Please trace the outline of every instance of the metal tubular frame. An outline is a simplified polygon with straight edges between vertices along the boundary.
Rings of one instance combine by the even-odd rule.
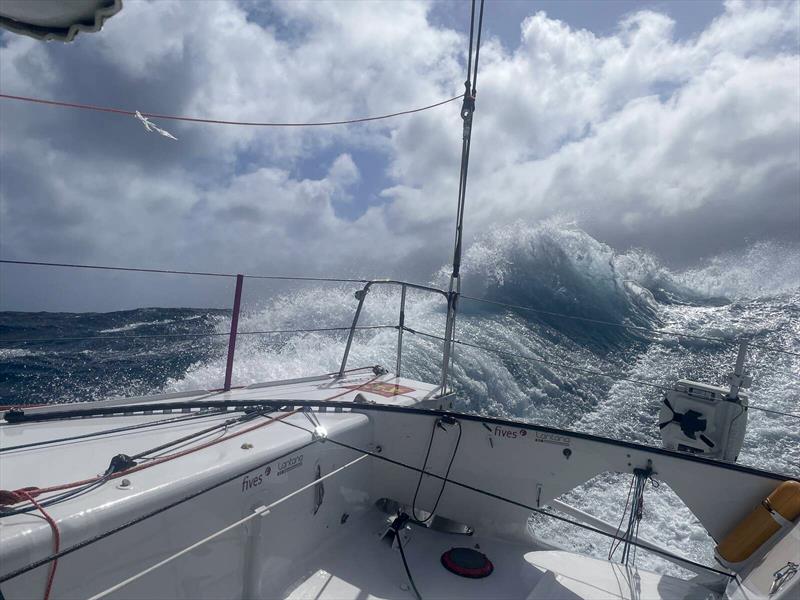
[[[237,274],[231,323],[226,363],[226,368],[224,382],[223,391],[229,391],[231,387],[232,374],[234,362],[235,348],[238,330],[238,322],[240,313],[243,282],[243,274]]]
[[[447,392],[448,373],[452,352],[454,329],[455,311],[460,289],[447,291],[431,286],[391,279],[376,279],[372,280],[316,277],[264,276],[254,275],[153,269],[107,266],[7,260],[0,258],[0,263],[27,265],[155,273],[236,278],[235,287],[223,385],[222,391],[229,391],[232,387],[233,371],[237,338],[239,334],[238,327],[244,278],[257,279],[290,280],[313,282],[365,283],[364,287],[356,292],[356,297],[359,301],[350,327],[338,376],[343,377],[346,372],[348,359],[356,330],[360,329],[358,324],[367,294],[373,285],[389,285],[400,286],[401,291],[398,326],[385,325],[380,327],[393,327],[398,329],[396,363],[396,375],[400,377],[402,366],[403,334],[405,330],[405,310],[408,288],[443,295],[447,304],[445,341],[443,351],[441,386],[442,395]],[[226,335],[216,333],[198,335],[193,337],[202,337],[206,335]],[[162,337],[157,335],[151,336],[129,336],[132,337]],[[10,340],[14,341],[36,341],[34,340]],[[241,332],[245,334],[262,332]]]
[[[396,376],[400,376],[402,361],[402,355],[403,333],[405,329],[405,307],[408,288],[440,294],[447,300],[448,308],[448,327],[450,323],[450,313],[453,307],[457,293],[450,293],[434,287],[397,280],[367,280],[363,288],[355,292],[355,297],[359,300],[348,335],[343,356],[338,374],[339,378],[345,375],[348,360],[354,337],[365,301],[369,290],[375,285],[392,285],[401,287],[401,294],[399,320],[397,327],[398,331],[396,363]],[[238,332],[238,324],[241,308],[241,300],[243,281],[246,276],[237,273],[230,331],[223,391],[231,390],[236,343]],[[443,356],[441,389],[444,394],[447,388],[448,365],[450,358],[449,345],[445,344]]]
[[[398,379],[401,375],[402,345],[403,335],[405,324],[405,307],[407,287],[404,283],[401,286],[401,294],[400,309],[398,331],[398,338],[396,358],[396,366],[395,373]]]
[[[405,328],[405,307],[407,288],[440,294],[448,301],[448,318],[456,294],[446,292],[438,288],[396,280],[373,280],[367,282],[363,288],[355,293],[355,297],[359,300],[348,337],[338,375],[340,377],[344,376],[354,336],[367,294],[373,285],[395,285],[401,287],[401,295],[400,314],[398,328],[398,342],[396,366],[396,374],[399,378],[401,368],[403,332]],[[449,356],[450,354],[446,343],[443,355],[441,390],[445,394],[447,387],[447,377]]]

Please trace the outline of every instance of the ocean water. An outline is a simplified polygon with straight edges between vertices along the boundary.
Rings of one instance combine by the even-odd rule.
[[[654,388],[576,371],[568,366],[669,386],[680,377],[721,384],[732,368],[738,350],[734,341],[744,335],[755,344],[800,352],[800,247],[763,242],[735,255],[716,257],[683,272],[670,271],[645,251],[616,252],[579,229],[552,221],[534,227],[518,224],[493,231],[470,245],[464,258],[464,295],[598,320],[712,336],[726,343],[646,334],[642,332],[462,299],[456,337],[487,348],[548,360],[560,367],[463,346],[456,348],[453,372],[458,410],[519,419],[654,445],[660,444],[656,419],[662,394]],[[221,309],[143,308],[111,313],[0,313],[0,404],[85,401],[111,396],[221,387],[231,312]],[[356,304],[353,284],[315,284],[248,302],[240,319],[234,385],[337,370],[344,346],[345,333],[246,334],[268,330],[349,326]],[[682,555],[712,564],[712,544],[703,529],[666,485],[646,490],[641,535]],[[752,410],[740,463],[800,476],[800,420]],[[800,357],[751,348],[746,367],[752,375],[751,405],[786,412],[800,413]],[[567,495],[566,501],[611,522],[618,523],[631,478],[607,472]],[[407,332],[404,337],[403,375],[438,382],[442,342]],[[381,364],[394,369],[397,331],[388,329],[358,332],[349,366]],[[405,325],[419,331],[443,336],[445,308],[439,296],[409,290]],[[537,518],[530,523],[538,533],[575,549],[605,558],[609,541],[579,529]],[[398,290],[374,288],[365,305],[361,325],[397,324],[399,303]],[[638,565],[672,573],[678,569],[649,554],[640,551]],[[442,269],[430,281],[445,287],[447,270]],[[56,341],[19,342],[31,338]]]

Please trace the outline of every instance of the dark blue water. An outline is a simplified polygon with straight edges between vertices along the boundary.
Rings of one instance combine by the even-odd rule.
[[[195,363],[208,360],[220,350],[216,338],[196,337],[158,337],[216,333],[217,324],[228,315],[228,311],[214,310],[145,308],[135,310],[105,313],[48,313],[0,312],[0,404],[56,402],[69,402],[98,399],[112,395],[142,395],[163,390],[169,381],[179,378]],[[20,339],[48,341],[19,343],[8,341]]]

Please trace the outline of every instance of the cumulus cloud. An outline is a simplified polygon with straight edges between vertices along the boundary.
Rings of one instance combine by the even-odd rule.
[[[591,234],[617,247],[646,246],[671,261],[689,262],[763,238],[798,239],[800,223],[800,4],[729,2],[707,29],[689,40],[676,39],[671,18],[647,9],[623,17],[614,33],[599,35],[533,12],[522,24],[516,46],[489,36],[482,51],[467,217],[468,238],[491,226],[567,213]],[[116,116],[4,103],[0,104],[0,254],[5,258],[95,262],[232,271],[399,275],[425,280],[448,258],[454,217],[461,129],[457,104],[405,118],[343,128],[263,129],[168,123],[178,143],[143,134],[137,121]],[[390,112],[446,98],[460,91],[464,35],[434,23],[429,3],[186,3],[162,1],[130,3],[98,33],[66,45],[44,44],[5,33],[0,40],[0,87],[4,92],[113,105],[145,111],[264,121],[307,121]],[[69,296],[73,309],[83,302],[84,287],[54,300],[39,280],[9,267],[3,269],[3,305],[53,307]],[[122,288],[106,298],[110,304],[164,303],[164,299]],[[206,303],[170,284],[170,304]],[[340,213],[342,204],[361,209]]]

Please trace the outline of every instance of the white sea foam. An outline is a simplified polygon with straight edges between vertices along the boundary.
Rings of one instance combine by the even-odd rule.
[[[760,343],[800,351],[800,282],[795,249],[761,243],[742,255],[711,260],[707,266],[675,274],[641,251],[618,254],[578,229],[550,221],[537,227],[515,226],[489,233],[466,252],[465,293],[515,304],[533,305],[545,310],[718,337],[732,341],[744,334]],[[457,347],[453,371],[461,410],[516,418],[659,446],[656,418],[661,399],[659,391],[630,382],[609,380],[522,359],[514,359],[466,347]],[[462,301],[457,337],[494,348],[668,386],[682,376],[721,384],[735,359],[736,345],[669,337],[649,343],[625,336],[618,328],[561,320],[522,311],[515,312]],[[238,384],[338,370],[344,346],[344,333],[308,333],[278,336],[240,336],[234,378]],[[242,316],[240,331],[349,325],[356,303],[350,287],[323,287],[296,292],[273,299]],[[647,490],[642,535],[681,554],[712,565],[711,542],[675,494],[665,486]],[[741,463],[800,476],[800,431],[797,421],[752,410]],[[794,357],[752,349],[747,365],[754,375],[751,404],[796,413],[796,383],[800,376],[800,362]],[[618,522],[631,477],[607,473],[567,495],[569,502],[610,522]],[[441,355],[440,342],[405,333],[403,373],[422,380],[438,381]],[[396,330],[359,331],[349,365],[395,364]],[[439,296],[409,293],[406,326],[442,335],[445,309]],[[215,358],[190,367],[183,377],[169,381],[169,390],[220,386],[226,349],[221,337]],[[569,526],[536,520],[533,526],[542,533],[597,556],[607,556],[608,541]],[[361,324],[395,324],[398,318],[399,294],[375,287],[366,302]],[[669,572],[676,570],[651,554],[640,553],[639,565]],[[227,332],[228,320],[219,318],[218,331]]]
[[[25,349],[0,349],[0,361],[15,359],[34,356],[42,353],[27,350]]]
[[[100,333],[117,333],[135,330],[143,327],[164,325],[173,323],[176,321],[169,319],[162,320],[139,322],[130,323],[117,327],[104,329],[100,330]],[[200,318],[197,316],[193,318]]]

